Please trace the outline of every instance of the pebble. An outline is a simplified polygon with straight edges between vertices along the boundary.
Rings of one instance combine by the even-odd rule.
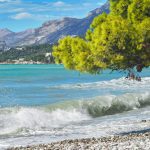
[[[148,133],[130,134],[122,136],[117,136],[98,138],[94,138],[69,140],[64,140],[64,141],[47,144],[40,144],[35,146],[31,146],[14,148],[10,148],[7,150],[100,150],[98,149],[105,150],[122,150],[133,149],[131,150],[144,149],[149,150],[150,148],[150,132],[146,132]]]

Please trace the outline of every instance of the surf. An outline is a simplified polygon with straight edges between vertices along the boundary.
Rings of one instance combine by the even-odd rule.
[[[15,135],[21,136],[39,134],[44,134],[48,133],[56,128],[61,128],[68,125],[76,123],[80,123],[84,121],[90,120],[93,118],[101,117],[104,116],[117,114],[125,112],[132,110],[139,109],[145,107],[150,106],[150,93],[146,92],[141,94],[133,93],[129,93],[117,96],[113,95],[101,96],[82,100],[78,100],[66,101],[48,105],[44,106],[26,107],[20,106],[4,108],[0,108],[0,136],[11,136]]]

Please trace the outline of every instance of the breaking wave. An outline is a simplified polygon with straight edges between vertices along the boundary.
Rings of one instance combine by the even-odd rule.
[[[123,78],[109,80],[107,81],[103,81],[87,83],[83,83],[69,84],[65,84],[57,86],[53,86],[52,88],[65,89],[89,89],[87,88],[93,89],[97,88],[104,89],[117,89],[115,90],[120,89],[118,90],[122,89],[126,90],[130,88],[131,89],[139,89],[137,88],[143,89],[150,88],[150,77],[146,77],[142,78],[142,81],[140,82],[133,80],[126,80],[124,76]]]
[[[140,108],[145,107],[150,105],[150,93],[146,92],[141,94],[131,93],[118,96],[112,95],[105,96],[101,96],[89,99],[83,100],[70,101],[66,101],[59,103],[45,106],[37,107],[16,107],[4,108],[0,108],[0,136],[17,135],[32,135],[53,132],[55,128],[62,128],[70,124],[79,123],[83,121],[93,119],[91,118],[120,113],[131,110]]]

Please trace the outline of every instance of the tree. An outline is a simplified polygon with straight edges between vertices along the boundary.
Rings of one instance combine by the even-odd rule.
[[[138,34],[139,40],[138,51],[137,49],[135,56],[136,54],[137,62],[137,71],[141,72],[144,67],[149,67],[150,65],[150,1],[148,0],[141,0],[143,1],[137,0],[133,0],[131,4],[129,5],[128,10],[128,21],[131,22],[135,29]]]
[[[134,27],[130,25],[130,23],[126,20],[119,16],[115,16],[109,15],[105,21],[104,23],[98,24],[98,26],[92,29],[91,39],[92,39],[90,42],[92,46],[91,45],[91,50],[94,57],[99,67],[106,68],[114,70],[125,70],[131,68],[132,68],[136,65],[135,52],[137,51],[139,43],[137,42],[139,37],[135,30],[134,31]],[[131,59],[130,60],[130,61],[127,60]],[[102,66],[100,65],[103,64]]]
[[[136,55],[140,56],[139,59],[139,64],[143,67],[141,68],[148,67],[150,66],[150,19],[148,18],[144,19],[139,25],[138,24],[136,28],[139,36],[139,40],[140,44],[139,49],[140,50],[136,51]]]
[[[131,3],[131,0],[110,0],[110,5],[111,13],[114,15],[119,15],[124,18],[127,18],[128,16],[128,8]]]
[[[53,54],[59,62],[61,61],[67,68],[72,69],[78,70],[82,72],[98,73],[105,69],[129,71],[135,68],[140,73],[144,67],[150,66],[150,25],[149,27],[150,21],[150,0],[126,0],[128,1],[120,0],[110,0],[111,11],[108,15],[104,13],[96,17],[93,21],[88,31],[87,31],[85,39],[82,39],[78,37],[73,38],[71,37],[67,37],[59,41],[58,45],[54,47],[54,52]]]
[[[141,23],[143,20],[147,18],[150,19],[149,16],[150,18],[150,0],[132,0],[132,3],[129,5],[128,10],[128,18],[131,22],[135,23],[136,26],[138,24],[136,23]]]
[[[88,43],[82,39],[78,37],[75,37],[73,38],[69,36],[68,36],[63,39],[60,39],[57,46],[54,46],[53,51],[54,49],[53,55],[54,55],[56,59],[54,60],[58,63],[63,63],[66,68],[73,70],[77,70],[81,72],[85,72],[86,71],[91,73],[95,73],[99,72],[99,67],[98,69],[96,65],[94,65],[94,60],[92,56],[90,48],[89,43]]]

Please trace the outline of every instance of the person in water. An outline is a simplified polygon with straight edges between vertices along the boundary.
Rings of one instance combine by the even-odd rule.
[[[133,80],[135,79],[135,77],[134,73],[129,72],[126,78],[126,79]]]
[[[136,77],[136,81],[141,81],[141,77],[137,76]]]
[[[129,72],[126,78],[127,79],[132,80],[141,81],[141,77],[139,76],[134,76],[136,75],[132,72],[133,73]]]
[[[129,79],[130,75],[130,71],[126,77],[126,79]]]
[[[131,80],[135,80],[135,76],[133,72],[132,74],[131,72],[129,80],[130,79]]]

